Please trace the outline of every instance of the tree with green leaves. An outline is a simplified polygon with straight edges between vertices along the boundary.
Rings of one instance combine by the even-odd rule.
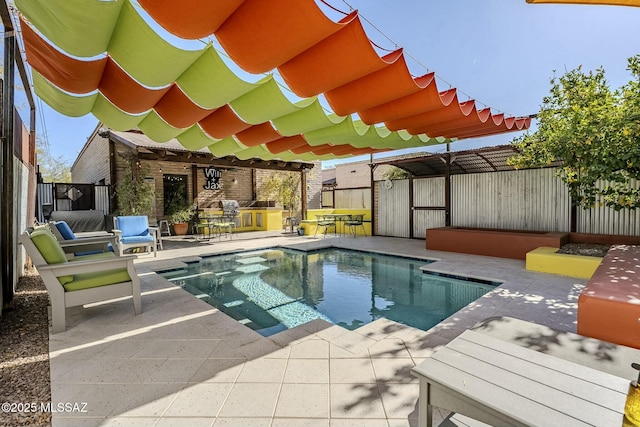
[[[399,180],[408,179],[409,177],[409,172],[398,167],[394,166],[393,166],[387,170],[383,175],[383,178],[391,180]]]
[[[297,210],[301,200],[301,180],[300,173],[292,171],[281,171],[271,175],[267,181],[261,187],[261,192],[266,196],[274,199],[285,209],[289,212],[288,216],[292,217],[294,212]]]
[[[153,210],[153,206],[155,193],[155,188],[150,184],[145,182],[144,178],[149,172],[149,168],[141,165],[137,162],[131,159],[127,164],[127,170],[121,182],[119,183],[115,192],[117,197],[119,215],[127,216],[144,215],[150,216]]]
[[[610,88],[602,68],[585,74],[580,67],[560,77],[551,79],[552,88],[549,95],[545,97],[538,117],[538,127],[536,131],[527,133],[512,142],[522,153],[510,159],[509,163],[517,168],[538,167],[548,165],[557,160],[562,161],[558,174],[568,187],[574,204],[586,209],[598,205],[605,205],[616,210],[640,208],[640,190],[633,181],[640,178],[640,54],[628,59],[628,69],[634,78],[615,91]]]
[[[71,174],[69,161],[62,156],[55,156],[50,153],[46,144],[41,138],[37,137],[36,140],[36,152],[39,169],[43,182],[67,183],[71,183]]]

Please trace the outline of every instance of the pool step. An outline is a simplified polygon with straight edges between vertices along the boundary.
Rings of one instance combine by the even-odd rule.
[[[224,304],[225,307],[229,308],[239,306],[243,304],[244,302],[241,300],[236,300]]]

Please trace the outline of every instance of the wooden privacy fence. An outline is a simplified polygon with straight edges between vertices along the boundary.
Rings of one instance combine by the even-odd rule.
[[[640,235],[640,211],[618,211],[604,207],[596,207],[588,210],[576,209],[573,218],[574,226],[572,228],[571,199],[567,188],[555,174],[554,168],[455,175],[451,177],[450,226],[557,232],[575,231],[582,233],[628,235]],[[426,228],[444,227],[446,223],[445,177],[434,177],[392,181],[392,186],[384,182],[376,182],[376,199],[375,208],[376,234],[386,236],[424,238]]]

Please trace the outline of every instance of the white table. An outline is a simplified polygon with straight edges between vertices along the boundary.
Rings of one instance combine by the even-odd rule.
[[[432,426],[433,405],[495,426],[623,426],[623,412],[629,380],[519,346],[478,332],[466,331],[412,370],[413,374],[420,379],[419,414],[420,426]]]

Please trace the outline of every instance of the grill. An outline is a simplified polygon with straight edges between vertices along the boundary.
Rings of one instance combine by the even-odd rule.
[[[220,206],[223,212],[223,217],[227,220],[232,221],[239,216],[239,210],[240,206],[237,200],[220,200]]]

